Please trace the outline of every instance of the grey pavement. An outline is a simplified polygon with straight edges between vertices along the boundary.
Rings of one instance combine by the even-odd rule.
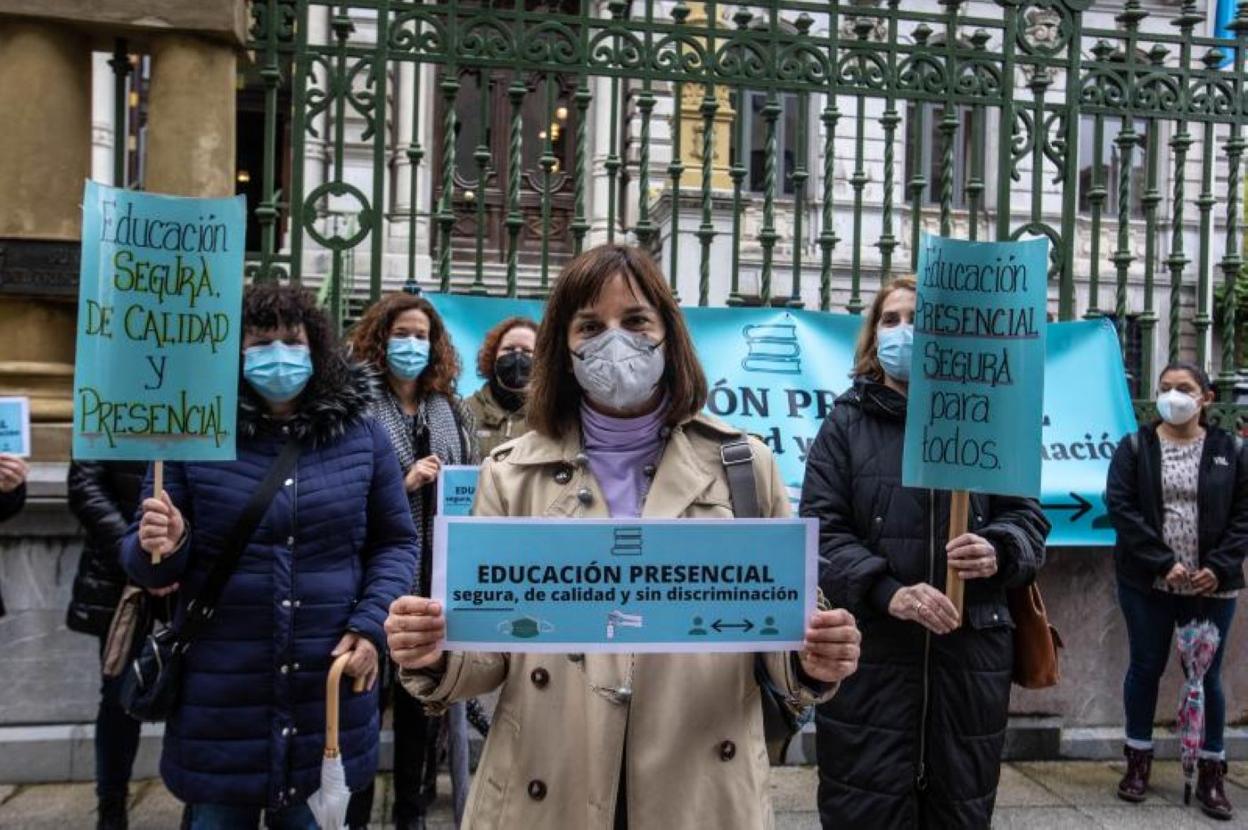
[[[1182,774],[1177,762],[1160,762],[1155,766],[1153,794],[1145,804],[1131,806],[1118,800],[1113,792],[1123,767],[1120,763],[1059,761],[1006,764],[1003,770],[994,827],[1006,830],[1096,830],[1123,828],[1130,830],[1184,830],[1191,828],[1248,828],[1248,761],[1231,764],[1230,798],[1244,812],[1234,822],[1217,822],[1207,819],[1194,807],[1182,806]],[[7,830],[73,830],[94,827],[94,796],[90,784],[0,785],[0,828]],[[777,830],[820,830],[815,803],[815,771],[810,767],[783,767],[773,772],[772,795],[777,815]],[[180,806],[157,781],[142,781],[132,787],[131,827],[135,830],[175,830],[179,824]],[[379,781],[374,827],[383,828],[381,818],[389,812],[392,796],[388,775]],[[445,795],[436,806],[429,830],[450,830],[453,826]],[[449,782],[443,777],[441,793],[449,793]]]

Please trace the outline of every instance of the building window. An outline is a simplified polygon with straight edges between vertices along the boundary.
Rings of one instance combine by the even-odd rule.
[[[742,126],[747,149],[745,159],[747,174],[743,185],[747,191],[765,193],[767,123],[764,112],[770,93],[751,91],[745,93],[745,107],[737,107],[737,94],[733,94],[733,106],[744,122]],[[809,167],[805,147],[798,147],[800,97],[794,93],[778,93],[777,99],[781,109],[776,121],[777,171],[778,193],[789,196],[795,193],[793,174],[800,158]],[[733,164],[737,159],[736,134],[734,130],[732,153]]]
[[[1102,215],[1117,217],[1119,213],[1119,181],[1123,166],[1122,154],[1116,142],[1122,126],[1118,119],[1104,118],[1101,139],[1101,164],[1097,179],[1106,192],[1106,197],[1102,204]],[[1078,211],[1089,215],[1092,211],[1091,192],[1094,182],[1095,153],[1096,149],[1095,116],[1084,115],[1080,120],[1079,161],[1080,165]],[[1131,150],[1130,166],[1130,217],[1144,218],[1143,197],[1147,182],[1146,164],[1147,156],[1147,134],[1142,125],[1135,125],[1139,137],[1137,146]]]

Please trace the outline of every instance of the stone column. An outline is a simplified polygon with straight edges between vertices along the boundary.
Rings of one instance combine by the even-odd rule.
[[[229,45],[183,34],[168,34],[156,38],[152,46],[152,74],[148,113],[148,136],[143,185],[144,189],[151,192],[204,197],[225,197],[235,194],[237,54]]]
[[[52,23],[9,20],[0,29],[0,65],[5,69],[0,87],[0,112],[9,115],[0,136],[0,190],[5,205],[0,212],[0,373],[0,393],[31,397],[33,454],[40,460],[68,459],[72,413],[72,380],[75,340],[76,252],[79,243],[83,182],[91,173],[91,53],[85,38],[74,30]]]

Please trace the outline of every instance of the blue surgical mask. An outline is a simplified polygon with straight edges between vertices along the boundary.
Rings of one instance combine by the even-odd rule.
[[[394,375],[403,380],[415,380],[428,365],[430,345],[429,341],[411,337],[391,337],[388,342],[387,351],[387,362]]]
[[[900,382],[908,382],[910,377],[914,332],[913,326],[909,323],[879,330],[877,337],[877,355],[883,369],[888,376]]]
[[[309,348],[305,345],[290,345],[279,342],[244,349],[244,377],[257,393],[267,400],[276,403],[282,403],[297,397],[305,387],[313,373],[313,366]]]

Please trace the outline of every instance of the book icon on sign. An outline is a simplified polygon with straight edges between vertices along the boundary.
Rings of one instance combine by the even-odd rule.
[[[746,356],[740,364],[745,371],[780,374],[801,374],[800,345],[797,337],[795,323],[778,323],[776,324],[753,324],[744,326],[742,331],[748,351]]]
[[[642,537],[642,527],[631,526],[633,527],[617,527],[614,531],[614,537],[611,555],[616,556],[641,556],[643,552]]]

